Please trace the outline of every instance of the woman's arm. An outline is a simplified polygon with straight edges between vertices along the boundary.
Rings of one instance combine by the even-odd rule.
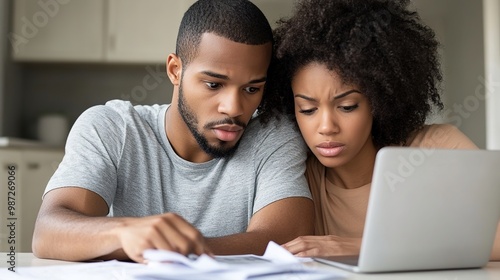
[[[493,246],[492,251],[490,258],[491,261],[500,261],[500,222],[497,227],[497,233],[496,231],[495,241]]]
[[[333,235],[327,235],[323,236],[301,236],[283,245],[282,246],[296,256],[303,257],[345,255],[359,255],[362,238],[357,238],[341,237]]]

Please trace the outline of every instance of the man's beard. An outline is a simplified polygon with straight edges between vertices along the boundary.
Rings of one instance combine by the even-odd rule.
[[[218,146],[208,144],[208,141],[198,129],[197,130],[198,122],[195,113],[190,109],[186,102],[183,95],[182,84],[182,79],[179,87],[179,94],[178,109],[182,118],[187,126],[200,147],[205,153],[215,158],[219,158],[231,156],[236,150],[238,146],[240,141],[237,142],[234,146],[230,147],[226,141],[220,141]],[[205,128],[209,128],[215,125],[220,124],[236,124],[245,128],[247,125],[229,118],[224,120],[213,123],[209,123],[204,126]]]

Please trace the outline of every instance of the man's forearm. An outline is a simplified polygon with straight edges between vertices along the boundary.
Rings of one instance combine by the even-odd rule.
[[[60,207],[41,213],[35,230],[33,248],[34,254],[39,257],[77,261],[88,260],[97,258],[102,259],[129,259],[139,262],[144,262],[143,253],[145,249],[160,249],[174,251],[186,255],[191,253],[195,254],[212,253],[209,249],[204,238],[199,231],[181,217],[173,213],[166,213],[158,215],[142,217],[133,217],[111,218],[100,216],[88,216]]]
[[[36,256],[41,258],[60,259],[72,261],[78,261],[94,259],[111,254],[112,258],[125,259],[126,255],[120,249],[120,243],[115,233],[116,229],[122,226],[125,218],[91,217],[86,216],[67,209],[59,209],[48,213],[41,213],[38,219],[35,229],[33,239],[33,252]]]
[[[273,241],[279,244],[283,244],[300,236],[309,235],[314,234],[314,209],[312,200],[301,197],[283,199],[272,203],[257,212],[251,219],[247,232],[238,234],[215,238],[208,238],[207,243],[213,253],[218,255],[239,254],[252,254],[263,255],[269,241]]]

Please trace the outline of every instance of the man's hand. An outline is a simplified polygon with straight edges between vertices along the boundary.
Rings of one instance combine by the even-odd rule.
[[[324,236],[302,236],[282,245],[286,249],[296,256],[303,257],[345,255],[358,255],[360,250],[361,238],[349,238],[332,235],[328,235]]]
[[[172,213],[143,217],[106,217],[109,209],[103,198],[91,191],[76,187],[66,187],[53,190],[46,194],[35,226],[33,242],[33,252],[37,257],[44,258],[78,261],[94,259],[118,259],[122,260],[131,259],[137,262],[143,262],[143,251],[147,249],[161,249],[173,251],[185,254],[211,254],[205,239],[198,230],[178,215]]]
[[[117,234],[124,252],[133,260],[137,262],[144,262],[143,251],[147,249],[162,249],[177,252],[185,255],[193,253],[199,255],[204,254],[212,254],[206,243],[205,239],[199,231],[181,217],[172,213],[167,213],[161,215],[138,218],[131,218],[126,220],[124,227],[117,228]]]

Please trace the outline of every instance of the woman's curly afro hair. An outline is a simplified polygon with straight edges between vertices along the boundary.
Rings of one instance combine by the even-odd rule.
[[[439,45],[432,30],[422,23],[417,13],[406,9],[410,1],[382,0],[302,0],[296,5],[294,15],[288,19],[282,19],[274,32],[275,38],[275,56],[270,72],[267,90],[279,92],[284,109],[288,114],[293,114],[294,108],[291,80],[298,69],[312,62],[317,62],[336,72],[346,84],[357,85],[361,91],[368,99],[372,107],[373,119],[372,135],[374,143],[377,147],[405,144],[410,134],[423,126],[434,105],[441,110],[443,107],[437,86],[442,80],[437,50]]]

